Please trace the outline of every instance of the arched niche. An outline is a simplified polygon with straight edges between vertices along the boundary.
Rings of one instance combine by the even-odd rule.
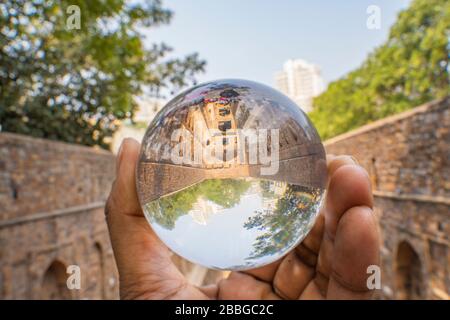
[[[425,294],[425,290],[423,286],[422,265],[419,256],[410,244],[405,241],[401,241],[397,249],[395,274],[396,294],[396,299],[409,300],[424,299]]]
[[[41,290],[39,297],[40,299],[49,300],[62,300],[71,299],[72,297],[71,291],[67,288],[67,279],[68,275],[66,272],[66,266],[62,262],[58,260],[54,260],[49,266],[45,272],[43,276]]]

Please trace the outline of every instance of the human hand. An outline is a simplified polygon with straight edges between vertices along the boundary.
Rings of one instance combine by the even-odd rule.
[[[162,243],[146,221],[138,201],[135,182],[135,168],[138,160],[140,146],[138,142],[132,139],[125,139],[117,157],[116,178],[107,202],[105,210],[112,245],[120,277],[120,295],[122,299],[366,299],[371,298],[373,291],[367,288],[367,266],[372,265],[379,265],[379,237],[377,223],[372,210],[373,203],[369,178],[366,172],[349,156],[327,156],[329,181],[325,203],[311,232],[295,249],[281,259],[267,266],[241,272],[232,272],[228,278],[221,280],[218,284],[204,287],[197,287],[190,284],[173,263],[169,249]]]

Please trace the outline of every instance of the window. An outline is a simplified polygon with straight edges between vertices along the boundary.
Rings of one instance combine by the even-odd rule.
[[[230,114],[231,112],[229,108],[220,108],[219,111],[219,115],[221,116],[225,116]]]
[[[224,131],[229,130],[227,129],[231,129],[231,121],[220,121],[218,126],[219,130]]]

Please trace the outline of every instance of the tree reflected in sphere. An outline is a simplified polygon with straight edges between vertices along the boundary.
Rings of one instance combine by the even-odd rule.
[[[325,191],[327,175],[325,152],[317,132],[303,111],[291,100],[279,92],[267,86],[246,80],[225,79],[198,85],[176,96],[160,111],[150,125],[143,139],[136,177],[139,199],[145,215],[153,229],[163,242],[177,254],[192,262],[211,268],[226,270],[242,270],[263,266],[281,258],[303,240],[313,226],[321,205]]]

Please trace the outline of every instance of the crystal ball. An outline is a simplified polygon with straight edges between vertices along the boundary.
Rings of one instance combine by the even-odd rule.
[[[318,133],[306,115],[297,104],[281,93],[265,85],[246,80],[226,79],[201,84],[186,90],[174,98],[158,113],[149,126],[143,139],[136,173],[137,187],[140,204],[147,219],[155,233],[173,252],[192,262],[209,268],[225,270],[244,270],[263,266],[281,258],[300,243],[312,228],[321,206],[326,186],[327,173],[325,152]]]

